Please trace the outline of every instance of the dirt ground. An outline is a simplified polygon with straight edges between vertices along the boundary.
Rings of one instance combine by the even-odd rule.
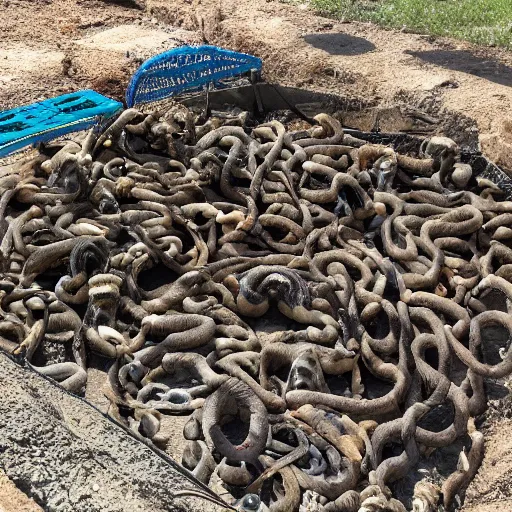
[[[381,128],[408,129],[404,118],[396,119],[397,109],[403,114],[414,108],[437,117],[447,110],[461,114],[476,122],[483,152],[497,163],[512,170],[512,117],[510,110],[512,95],[512,54],[500,49],[476,47],[463,42],[386,30],[364,23],[341,24],[311,14],[306,5],[295,6],[266,0],[146,0],[146,10],[123,6],[143,3],[119,0],[115,3],[95,0],[0,0],[0,6],[5,15],[0,22],[0,109],[88,86],[121,99],[131,73],[144,58],[162,49],[186,42],[208,42],[255,54],[263,58],[266,79],[271,81],[349,96],[356,103],[384,112]],[[355,119],[350,116],[346,124],[359,124],[363,128],[373,128],[375,118],[371,116]],[[386,126],[385,119],[390,110],[395,113],[391,126]],[[462,130],[475,130],[473,124],[462,121]]]
[[[83,0],[0,0],[0,110],[83,88],[91,88],[121,100],[132,72],[150,55],[180,44],[205,42],[255,54],[264,60],[264,76],[269,81],[348,96],[366,115],[347,113],[345,124],[364,129],[375,128],[378,120],[381,130],[418,130],[412,118],[445,119],[457,113],[450,130],[474,132],[477,128],[482,151],[486,156],[508,169],[512,169],[512,53],[493,48],[479,48],[463,42],[380,29],[372,25],[360,23],[341,24],[312,14],[305,5],[291,5],[269,0],[146,0],[144,9],[134,8],[143,2]],[[512,511],[512,412],[500,402],[483,426],[486,437],[487,454],[483,465],[468,491],[464,512]],[[102,407],[107,406],[98,389],[89,387],[88,397]],[[91,382],[101,382],[103,373],[92,369]],[[179,458],[179,442],[171,442],[170,453]],[[0,477],[0,512],[3,504],[1,498],[6,489]],[[25,502],[21,500],[16,510],[22,510]],[[176,423],[168,427],[177,431]]]
[[[33,500],[29,498],[18,489],[5,474],[5,473],[0,470],[0,512],[42,512],[42,510]]]

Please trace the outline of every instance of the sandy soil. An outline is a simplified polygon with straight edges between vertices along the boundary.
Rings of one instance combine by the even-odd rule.
[[[4,472],[0,470],[0,512],[42,512],[42,510],[33,500],[29,498],[19,490],[5,474]]]
[[[140,10],[95,0],[43,0],[35,2],[24,0],[0,0],[0,9],[9,14],[0,20],[0,109],[84,88],[91,88],[117,98],[122,98],[131,73],[149,56],[184,42],[198,42],[196,34],[182,29],[159,25],[156,19],[151,19]]]
[[[184,42],[207,42],[255,54],[263,58],[265,77],[270,81],[348,96],[365,110],[365,115],[347,115],[346,123],[369,130],[379,121],[382,130],[413,129],[408,113],[420,111],[439,118],[448,118],[447,113],[458,113],[451,129],[461,131],[478,129],[482,149],[487,157],[512,170],[512,115],[510,111],[512,96],[512,53],[497,49],[483,49],[462,42],[385,30],[363,23],[340,24],[311,14],[305,5],[295,6],[264,0],[145,0],[146,10],[95,0],[0,0],[0,109],[83,88],[91,88],[121,99],[131,74],[146,57]],[[484,425],[487,453],[483,466],[467,493],[465,512],[486,512],[512,509],[512,413],[500,402]],[[97,386],[89,386],[88,398],[103,409],[108,406]],[[176,436],[167,451],[179,459],[181,447]],[[102,382],[102,369],[92,369],[91,383]],[[170,431],[180,432],[184,417],[166,426]],[[0,511],[4,488],[0,480]]]
[[[267,80],[347,95],[378,110],[396,106],[405,111],[412,106],[436,115],[447,109],[476,120],[484,153],[498,163],[512,169],[512,116],[509,112],[512,98],[512,53],[490,48],[483,49],[462,42],[385,30],[363,23],[340,24],[311,14],[305,7],[258,0],[220,0],[209,2],[198,0],[146,0],[146,11],[97,0],[0,0],[0,8],[9,14],[0,20],[0,108],[86,87],[91,87],[115,97],[122,97],[131,73],[147,55],[183,42],[210,42],[253,53],[263,58]]]
[[[435,114],[447,109],[468,116],[477,122],[483,151],[499,164],[512,168],[512,120],[509,113],[512,97],[512,53],[494,49],[481,49],[462,42],[384,30],[372,25],[360,23],[339,24],[327,19],[311,15],[305,6],[296,7],[263,0],[221,0],[217,2],[194,1],[195,10],[191,10],[186,2],[180,3],[182,10],[163,0],[147,0],[150,13],[187,28],[204,28],[204,37],[210,42],[253,53],[264,58],[266,78],[285,84],[307,87],[361,98],[362,103],[370,102],[379,108],[400,104],[413,105]]]

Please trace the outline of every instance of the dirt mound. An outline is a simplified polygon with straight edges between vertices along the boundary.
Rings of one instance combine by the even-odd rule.
[[[381,108],[415,106],[439,118],[449,118],[455,113],[473,121],[457,127],[456,133],[475,134],[479,131],[482,150],[487,157],[512,170],[512,119],[508,113],[512,95],[512,55],[508,52],[490,48],[482,49],[463,42],[385,30],[366,23],[339,24],[328,19],[312,15],[304,6],[294,6],[261,0],[223,0],[219,2],[173,2],[172,6],[164,0],[147,0],[148,13],[161,20],[201,32],[206,41],[257,55],[264,60],[265,76],[271,81],[364,99]]]

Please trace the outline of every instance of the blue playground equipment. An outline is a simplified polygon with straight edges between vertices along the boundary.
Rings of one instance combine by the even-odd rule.
[[[260,75],[262,64],[261,59],[253,56],[208,45],[201,46],[183,46],[152,57],[142,64],[132,77],[126,93],[126,104],[129,108],[135,105],[157,101],[187,93],[197,92],[212,86],[221,88],[229,85],[227,81],[249,74],[252,81]],[[60,96],[36,103],[0,112],[0,158],[30,145],[50,140],[74,132],[90,128],[99,122],[115,116],[123,107],[122,103],[104,96],[92,90],[86,90]]]

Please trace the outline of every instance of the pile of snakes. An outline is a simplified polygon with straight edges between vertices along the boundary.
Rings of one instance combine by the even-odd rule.
[[[107,369],[104,391],[110,402],[110,415],[156,445],[166,446],[160,426],[164,415],[185,415],[183,465],[206,485],[216,477],[226,489],[227,500],[244,510],[347,512],[451,510],[459,505],[483,458],[483,436],[474,422],[487,408],[486,379],[501,379],[512,372],[512,351],[502,346],[491,363],[482,355],[486,329],[498,329],[512,335],[512,318],[506,310],[512,302],[512,204],[492,181],[474,175],[471,165],[462,163],[456,142],[438,135],[424,141],[418,154],[400,155],[390,146],[371,144],[344,132],[339,119],[319,113],[311,125],[272,120],[259,124],[246,112],[202,118],[179,104],[165,112],[146,114],[134,109],[124,110],[112,123],[75,138],[44,145],[24,159],[0,167],[0,349],[21,358],[71,392],[84,392],[91,360],[100,357]],[[452,471],[441,483],[425,477],[417,482],[408,502],[400,502],[390,489],[416,469],[420,460],[462,439],[467,443]],[[442,428],[430,429],[425,419],[438,410],[445,411]],[[492,292],[505,299],[503,310],[491,309],[486,298]]]

